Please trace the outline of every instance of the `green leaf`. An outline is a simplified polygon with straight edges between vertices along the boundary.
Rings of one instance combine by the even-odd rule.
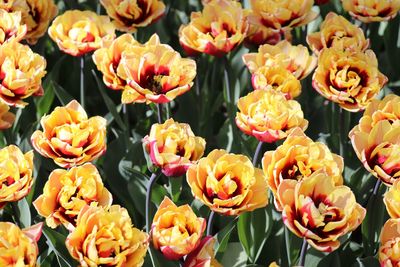
[[[181,194],[182,188],[182,182],[183,178],[181,177],[172,177],[174,178],[169,178],[169,182],[168,191],[169,195],[170,195],[173,202],[178,202],[179,198]]]
[[[273,224],[272,217],[271,205],[266,208],[262,208],[251,212],[247,212],[240,215],[237,226],[238,233],[240,241],[248,256],[251,263],[255,263],[257,260],[263,248],[263,247],[271,232]]]
[[[50,86],[52,86],[55,93],[57,97],[61,103],[61,104],[65,106],[66,105],[71,101],[74,100],[74,97],[73,97],[62,87],[54,81],[51,81],[50,84]]]
[[[216,236],[217,241],[216,250],[216,254],[219,253],[223,253],[226,251],[229,239],[232,232],[235,228],[236,227],[237,219],[234,219],[221,230],[220,230]]]
[[[362,240],[364,248],[364,254],[368,256],[373,256],[378,248],[380,231],[384,222],[385,208],[383,201],[383,197],[382,196],[383,192],[386,188],[385,186],[381,186],[376,195],[371,194],[370,198],[367,205],[367,211],[366,216],[362,223],[361,228],[362,236]]]
[[[221,263],[224,266],[237,267],[241,267],[246,265],[247,261],[247,256],[242,246],[239,242],[232,242],[227,245],[227,249],[222,258]]]
[[[72,267],[77,266],[77,263],[73,260],[65,246],[65,241],[66,237],[59,233],[53,230],[46,226],[44,226],[43,229],[43,233],[47,241],[47,243],[51,250],[55,253],[59,266],[64,267]]]
[[[371,257],[362,258],[358,258],[357,257],[356,262],[352,267],[379,267],[380,265],[378,260],[374,257],[370,256]]]
[[[120,116],[118,112],[115,104],[111,98],[107,95],[103,82],[99,79],[95,71],[93,70],[92,69],[92,74],[96,81],[97,85],[97,86],[104,101],[109,111],[113,116],[115,120],[118,125],[122,130],[126,130],[126,126]]]
[[[25,228],[31,226],[31,214],[29,206],[27,200],[24,198],[17,202],[19,213],[18,217],[20,222],[24,229]]]

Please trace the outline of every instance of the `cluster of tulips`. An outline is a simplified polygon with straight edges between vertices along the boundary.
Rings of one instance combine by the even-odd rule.
[[[24,43],[33,44],[47,31],[60,50],[72,56],[81,57],[92,52],[92,58],[107,87],[121,92],[121,104],[154,104],[161,114],[164,106],[191,89],[196,77],[196,57],[204,54],[222,58],[241,44],[258,47],[258,51],[242,55],[243,63],[250,72],[253,91],[238,99],[235,123],[242,132],[257,139],[259,143],[253,159],[221,149],[216,149],[204,156],[206,141],[193,133],[189,124],[176,122],[172,117],[164,121],[162,115],[143,139],[144,152],[154,167],[148,186],[146,209],[146,231],[135,228],[126,208],[113,204],[113,196],[104,185],[99,171],[93,162],[106,152],[106,119],[99,116],[88,117],[83,105],[74,100],[41,118],[41,130],[35,131],[31,137],[32,146],[37,153],[54,161],[60,168],[51,172],[40,196],[34,200],[33,205],[48,227],[55,228],[61,225],[69,231],[65,244],[70,254],[82,266],[142,266],[150,244],[169,260],[180,260],[184,267],[221,266],[214,256],[215,237],[211,234],[213,213],[234,217],[267,206],[272,192],[275,207],[287,228],[304,241],[304,250],[309,245],[320,251],[329,252],[339,249],[341,238],[355,230],[363,221],[367,211],[356,200],[354,193],[343,181],[344,159],[331,151],[326,144],[312,140],[304,133],[309,123],[304,117],[301,105],[296,99],[302,92],[301,81],[312,73],[312,87],[324,97],[350,112],[364,111],[364,115],[348,135],[363,166],[389,189],[383,197],[390,218],[382,228],[379,260],[383,266],[397,266],[400,262],[399,248],[400,244],[400,97],[391,94],[378,101],[377,96],[389,79],[378,70],[378,61],[361,27],[339,15],[330,12],[324,19],[319,31],[308,35],[306,40],[313,54],[304,45],[292,45],[292,29],[306,25],[317,17],[313,0],[250,0],[251,9],[243,9],[240,2],[231,0],[203,0],[204,10],[191,13],[190,22],[179,29],[179,42],[190,58],[185,58],[154,34],[144,44],[137,41],[131,33],[158,20],[165,13],[166,5],[160,0],[137,1],[100,0],[108,16],[89,11],[69,10],[55,18],[58,9],[52,0],[2,0],[0,6],[0,130],[12,127],[16,116],[10,112],[10,107],[24,108],[27,104],[24,99],[33,95],[39,96],[44,93],[40,82],[46,73],[46,60]],[[17,146],[11,145],[0,149],[0,208],[26,197],[33,184],[34,151],[23,153]],[[0,222],[0,266],[35,266],[42,223],[23,230],[13,223]],[[209,220],[198,217],[189,205],[178,206],[166,196],[153,217],[149,213],[151,188],[161,174],[171,179],[184,175],[194,197],[211,210]],[[365,23],[388,20],[394,17],[400,9],[400,1],[366,1],[342,0],[343,7],[354,19]],[[258,159],[262,143],[276,143],[280,145],[262,156],[260,169]],[[115,30],[125,32],[117,37]]]

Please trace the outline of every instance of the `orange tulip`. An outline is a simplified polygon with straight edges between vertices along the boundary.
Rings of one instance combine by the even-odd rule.
[[[127,49],[128,47],[135,46],[140,46],[141,44],[135,40],[131,34],[123,34],[114,40],[109,47],[106,47],[98,49],[94,52],[92,57],[95,64],[97,68],[103,75],[103,80],[106,86],[114,90],[122,90],[126,87],[129,86],[126,80],[121,77],[121,76],[125,77],[127,75],[121,75],[121,72],[124,72],[125,68],[121,63],[121,59],[123,54]],[[154,42],[154,44],[159,44],[159,38],[152,38],[150,42]]]
[[[10,128],[13,124],[15,120],[15,116],[13,113],[9,112],[9,107],[6,103],[2,102],[0,102],[0,130],[4,130]]]
[[[313,76],[313,87],[324,97],[334,102],[339,104],[342,108],[352,112],[356,112],[365,109],[368,104],[375,98],[387,81],[387,77],[378,71],[378,63],[375,54],[371,49],[364,52],[358,51],[345,51],[332,48],[322,49],[318,59],[318,66]]]
[[[318,14],[312,11],[312,7],[314,3],[314,0],[282,0],[278,1],[262,0],[250,0],[251,7],[253,11],[253,14],[250,20],[251,24],[254,21],[258,21],[265,26],[273,28],[278,30],[286,28],[291,28],[298,27],[304,25],[308,23],[316,18]]]
[[[143,142],[145,151],[150,157],[153,164],[161,168],[163,173],[167,176],[180,176],[186,173],[187,169],[193,164],[197,162],[203,155],[205,148],[205,141],[203,138],[195,136],[191,129],[189,124],[176,122],[172,119],[169,119],[162,124],[153,124],[150,131],[150,134],[144,137]]]
[[[301,91],[301,84],[299,80],[291,73],[283,67],[278,65],[279,66],[270,66],[272,67],[263,66],[257,69],[252,75],[251,82],[252,80],[252,85],[255,90],[270,90],[278,92],[283,93],[287,99],[291,99],[296,97],[300,95]]]
[[[222,266],[215,258],[214,243],[215,245],[215,238],[211,236],[207,236],[202,239],[202,240],[197,248],[193,251],[186,257],[184,262],[183,267],[222,267]]]
[[[285,40],[284,40],[275,45],[270,45],[268,44],[260,46],[257,53],[252,53],[244,54],[242,58],[251,73],[255,73],[260,67],[265,66],[272,67],[281,66],[289,71],[299,80],[303,79],[311,73],[317,64],[317,58],[314,56],[309,54],[307,47],[300,45],[296,46]]]
[[[136,0],[132,1],[118,0],[101,0],[101,4],[103,5],[106,10],[108,15],[112,18],[115,26],[118,30],[125,32],[134,32],[140,27],[144,27],[156,21],[164,14],[165,10],[165,5],[162,1],[158,0]]]
[[[379,120],[372,128],[370,132],[358,131],[357,125],[349,134],[354,150],[364,166],[368,171],[387,185],[392,185],[400,176],[400,141],[398,137],[400,133],[400,128],[397,122],[394,126],[387,120]]]
[[[80,262],[80,266],[114,266],[139,267],[143,265],[145,256],[148,248],[148,235],[133,226],[127,210],[117,205],[114,205],[108,208],[89,206],[85,206],[79,214],[76,223],[76,228],[71,231],[66,239],[66,246],[72,257]]]
[[[320,26],[320,32],[311,33],[307,37],[307,42],[311,48],[315,53],[319,53],[322,49],[327,48],[334,47],[338,49],[341,49],[357,51],[364,51],[368,48],[369,44],[369,39],[365,39],[364,33],[361,28],[358,27],[347,20],[347,19],[332,12],[329,12]]]
[[[376,0],[363,1],[349,0],[342,0],[342,4],[345,11],[349,12],[351,16],[365,23],[385,21],[389,20],[395,17],[400,9],[400,0],[392,0],[388,1]]]
[[[215,0],[207,2],[202,12],[192,12],[190,23],[187,25],[182,25],[179,30],[179,38],[181,45],[189,55],[195,55],[199,53],[204,53],[220,57],[231,51],[239,45],[244,39],[246,37],[249,26],[247,19],[247,15],[248,11],[242,9],[240,2],[225,0]]]
[[[267,182],[261,170],[254,167],[248,157],[242,155],[232,154],[225,151],[215,149],[205,157],[199,160],[197,164],[191,166],[186,173],[187,181],[192,190],[192,194],[212,210],[225,215],[238,215],[246,211],[250,211],[264,207],[268,204]]]
[[[357,203],[354,195],[350,188],[342,185],[336,185],[330,175],[324,172],[315,172],[309,177],[298,182],[291,180],[279,188],[277,193],[282,202],[283,209],[282,214],[283,223],[297,236],[306,239],[309,244],[319,251],[330,252],[337,249],[340,245],[339,238],[356,229],[361,223],[365,217],[366,211],[362,206]]]
[[[22,24],[21,23],[21,13],[19,12],[10,13],[3,9],[0,9],[0,45],[4,43],[12,40],[18,42],[22,40],[22,39],[26,34],[27,30],[27,26]]]
[[[381,267],[387,267],[398,266],[400,262],[400,256],[399,252],[400,246],[400,219],[396,218],[397,219],[391,219],[387,220],[383,227],[381,231],[380,240],[381,245],[379,249],[378,256]]]
[[[148,104],[152,102],[157,103],[163,103],[170,102],[178,96],[186,92],[192,87],[194,79],[196,75],[196,64],[194,60],[186,58],[182,58],[179,53],[174,50],[168,45],[160,44],[158,36],[155,33],[145,45],[129,46],[124,52],[121,59],[118,72],[121,79],[126,80],[129,86],[125,87],[122,96],[122,103],[128,104],[137,102],[141,103],[145,102]]]
[[[283,206],[281,196],[277,194],[281,187],[285,188],[289,182],[290,185],[293,181],[298,182],[308,177],[317,171],[322,170],[328,174],[334,182],[335,186],[343,184],[342,172],[344,167],[343,158],[330,152],[329,148],[324,144],[319,142],[315,142],[306,136],[300,128],[296,128],[291,132],[282,145],[278,147],[275,151],[269,151],[265,152],[262,161],[263,170],[270,188],[275,198],[275,205],[278,210],[282,210]]]
[[[45,76],[46,60],[40,55],[35,53],[27,46],[14,41],[12,42],[7,42],[0,46],[0,98],[10,106],[23,107],[28,104],[22,100],[32,95],[43,95],[43,90],[41,84],[41,79]]]
[[[52,158],[56,164],[64,168],[68,168],[94,160],[103,154],[106,149],[106,120],[99,116],[88,118],[86,112],[77,101],[73,100],[64,107],[56,107],[54,111],[50,114],[42,117],[41,124],[43,128],[43,132],[39,130],[35,131],[31,137],[32,144],[36,151],[45,157]]]
[[[49,227],[56,228],[60,223],[69,229],[75,227],[75,220],[84,206],[89,205],[101,206],[106,207],[111,206],[112,202],[112,195],[104,186],[100,176],[95,166],[90,163],[87,163],[81,166],[75,167],[68,170],[58,169],[52,171],[44,187],[43,192],[33,203],[36,209],[41,216],[46,217],[46,222]]]
[[[115,37],[115,28],[108,16],[100,16],[91,11],[69,10],[57,17],[49,28],[48,31],[49,35],[54,42],[56,42],[60,50],[73,56],[80,56],[102,47],[108,47]]]
[[[27,32],[25,38],[29,44],[36,44],[39,38],[43,36],[46,32],[50,22],[57,14],[58,10],[53,0],[13,0],[8,2],[10,7],[9,11],[14,12],[21,12],[22,16],[22,24],[26,24],[27,28]]]
[[[385,194],[383,200],[386,207],[386,209],[391,218],[400,218],[400,180],[396,180]]]
[[[0,150],[0,208],[2,208],[9,202],[15,202],[25,197],[30,191],[33,181],[33,151],[29,151],[24,155],[16,145],[10,145],[1,149]]]
[[[244,41],[246,46],[251,46],[258,47],[265,44],[275,45],[280,42],[283,38],[288,41],[291,41],[292,37],[291,33],[291,29],[282,30],[283,34],[281,34],[281,31],[262,25],[259,21],[254,21],[249,24],[249,28],[248,33]]]
[[[154,217],[151,232],[154,248],[160,250],[167,259],[172,260],[177,260],[193,251],[200,243],[200,241],[206,226],[206,221],[202,218],[198,218],[189,205],[185,205],[177,207],[167,196],[161,203]]]
[[[0,266],[19,266],[34,267],[38,266],[37,263],[37,258],[39,251],[38,252],[37,240],[33,239],[29,234],[27,234],[16,225],[12,223],[8,222],[0,222]]]
[[[236,116],[236,125],[245,133],[253,136],[263,142],[274,142],[278,140],[286,138],[287,136],[294,128],[299,127],[305,130],[308,125],[308,121],[304,119],[300,104],[294,100],[287,100],[282,93],[272,90],[257,90],[248,94],[247,96],[240,98],[237,104],[239,111]]]

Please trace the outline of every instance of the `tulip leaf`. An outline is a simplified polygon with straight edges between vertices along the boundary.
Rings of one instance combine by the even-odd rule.
[[[230,242],[232,243],[228,243],[227,248],[222,258],[221,262],[222,266],[238,267],[245,266],[247,262],[247,256],[242,246],[239,242]]]
[[[240,241],[248,256],[251,263],[255,263],[260,255],[264,245],[270,234],[273,226],[271,205],[265,208],[261,208],[251,212],[246,212],[240,215],[237,226],[238,233]]]
[[[23,198],[17,202],[19,213],[18,217],[22,227],[25,228],[31,226],[31,214],[29,206],[27,201],[26,198]]]
[[[50,81],[50,86],[52,86],[55,93],[61,104],[65,106],[66,105],[71,101],[74,100],[74,96],[73,98],[64,88],[54,81]]]
[[[97,84],[98,89],[107,107],[107,108],[113,116],[116,122],[121,129],[125,131],[126,127],[120,116],[118,112],[115,104],[112,100],[107,94],[105,90],[103,82],[99,79],[95,71],[93,70],[92,69],[92,74]]]
[[[237,219],[234,219],[229,223],[222,229],[216,234],[217,243],[216,250],[215,249],[216,254],[220,253],[224,253],[226,251],[228,242],[230,238],[230,236],[232,232],[235,228],[236,227]]]
[[[376,194],[371,194],[371,195],[366,208],[367,210],[366,216],[361,226],[362,238],[364,249],[364,254],[367,256],[371,256],[375,255],[379,242],[379,237],[381,229],[385,219],[385,208],[382,195],[386,187],[382,185]]]
[[[358,258],[356,259],[356,263],[353,264],[352,267],[378,267],[380,266],[379,262],[375,257],[369,256],[370,257],[362,258]]]
[[[45,237],[47,241],[47,243],[49,247],[55,254],[59,266],[64,267],[72,267],[77,266],[76,262],[75,261],[70,255],[65,245],[65,241],[66,237],[52,229],[44,225],[43,230],[43,234]]]

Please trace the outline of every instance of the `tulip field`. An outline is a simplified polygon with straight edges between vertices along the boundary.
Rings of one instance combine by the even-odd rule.
[[[400,267],[400,68],[400,0],[14,0],[0,0],[0,267],[107,267],[284,267],[295,266],[318,267]]]

